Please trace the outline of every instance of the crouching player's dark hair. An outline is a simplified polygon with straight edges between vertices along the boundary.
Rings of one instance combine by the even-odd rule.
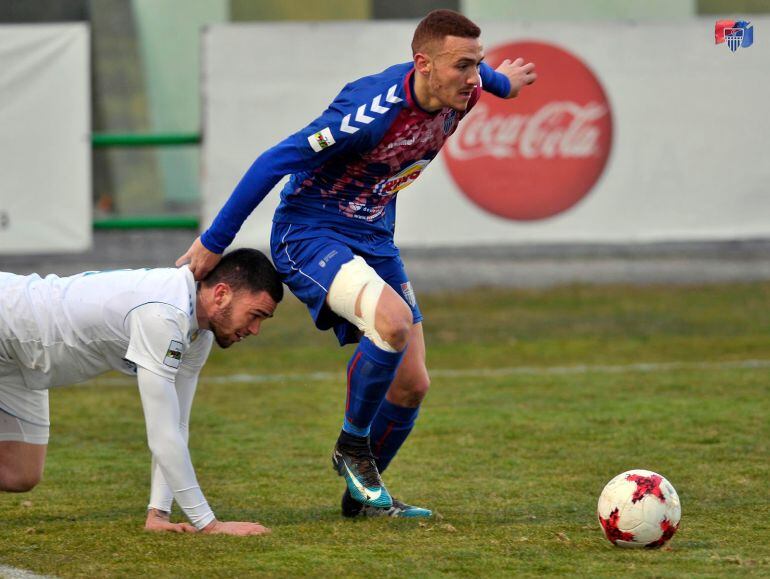
[[[255,249],[241,248],[225,254],[201,283],[205,287],[211,287],[221,282],[229,285],[234,292],[244,290],[254,293],[266,291],[275,302],[279,303],[283,297],[283,286],[280,278],[275,268],[268,258],[261,252]]]

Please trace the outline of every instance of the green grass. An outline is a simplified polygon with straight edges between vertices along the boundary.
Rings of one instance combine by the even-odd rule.
[[[290,298],[257,339],[211,355],[193,411],[190,445],[200,482],[219,519],[257,520],[273,528],[272,536],[244,538],[196,535],[154,535],[142,531],[148,489],[149,459],[137,389],[112,377],[51,392],[52,433],[45,479],[31,494],[0,495],[0,563],[58,576],[394,576],[578,575],[583,576],[770,576],[770,367],[723,363],[770,359],[770,283],[679,288],[641,287],[573,287],[542,291],[483,291],[422,297],[430,368],[436,371],[414,435],[384,477],[395,495],[435,509],[441,515],[426,523],[386,520],[342,521],[337,508],[343,486],[330,467],[329,454],[340,425],[344,393],[342,370],[351,350],[336,347],[332,335],[314,331],[302,307]],[[632,467],[660,471],[675,485],[683,505],[682,525],[670,546],[658,551],[627,551],[612,547],[602,536],[594,514],[599,491],[611,477]],[[241,373],[275,376],[267,381],[224,383],[210,378]],[[673,366],[635,367],[631,364],[684,362]],[[554,370],[585,365],[583,371]]]

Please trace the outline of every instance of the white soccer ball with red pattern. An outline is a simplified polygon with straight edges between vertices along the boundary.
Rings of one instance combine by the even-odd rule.
[[[667,543],[678,529],[681,515],[681,505],[674,487],[662,476],[652,471],[638,469],[625,472],[612,479],[604,488],[598,501],[597,516],[607,539],[614,544],[621,547],[642,548],[657,548]]]

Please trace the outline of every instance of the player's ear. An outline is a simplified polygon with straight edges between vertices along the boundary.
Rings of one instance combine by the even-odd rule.
[[[425,53],[419,52],[414,55],[414,62],[415,70],[419,73],[423,75],[427,75],[431,73],[432,67],[432,60],[430,56]]]
[[[228,306],[232,299],[233,293],[228,283],[220,282],[214,286],[213,291],[214,303],[220,308]]]

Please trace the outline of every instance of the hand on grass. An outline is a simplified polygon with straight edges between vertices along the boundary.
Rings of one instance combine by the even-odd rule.
[[[226,522],[215,520],[200,531],[204,533],[236,535],[240,536],[268,534],[272,531],[268,528],[258,523],[246,522]]]
[[[156,532],[194,533],[196,531],[195,527],[188,523],[171,523],[169,519],[171,514],[155,509],[149,509],[145,525],[145,530]]]

